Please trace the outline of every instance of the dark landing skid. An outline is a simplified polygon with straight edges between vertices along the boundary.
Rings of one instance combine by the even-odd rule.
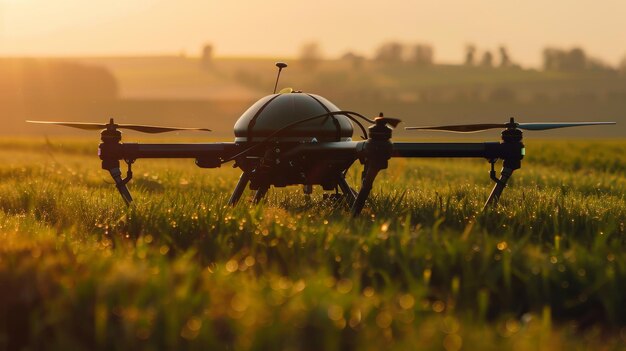
[[[230,206],[237,204],[250,181],[250,174],[246,172],[243,172],[228,202]],[[349,185],[343,176],[340,176],[337,183],[338,187],[341,191],[341,194],[337,193],[339,195],[345,198],[349,205],[352,206],[356,199],[356,193]],[[264,197],[269,189],[270,185],[261,185],[255,193],[252,201],[256,204],[260,202]],[[305,185],[305,193],[306,195],[310,194],[310,186]],[[336,193],[331,195],[336,196]]]

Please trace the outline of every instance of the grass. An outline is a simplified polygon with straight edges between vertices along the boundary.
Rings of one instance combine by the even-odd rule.
[[[528,141],[523,168],[515,174],[497,210],[479,211],[489,192],[488,163],[478,160],[394,160],[378,179],[370,202],[360,219],[350,220],[344,204],[326,202],[318,190],[308,201],[296,187],[272,190],[265,202],[254,207],[245,201],[234,207],[225,205],[239,173],[235,169],[200,170],[190,161],[138,160],[130,187],[137,201],[127,209],[90,151],[96,146],[78,141],[23,142],[3,146],[0,156],[0,291],[0,347],[6,349],[267,349],[343,350],[360,349],[623,349],[626,341],[626,257],[622,253],[625,247],[626,191],[626,141],[593,142]],[[359,172],[355,169],[348,177],[355,184]]]

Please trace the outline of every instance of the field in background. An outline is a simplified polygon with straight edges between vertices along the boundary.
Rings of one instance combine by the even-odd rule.
[[[625,250],[626,188],[626,141],[570,142],[527,141],[527,157],[504,194],[501,206],[495,211],[479,211],[489,192],[488,164],[480,160],[393,160],[377,181],[373,197],[360,219],[350,220],[344,204],[324,202],[318,189],[308,201],[296,187],[271,190],[267,201],[255,207],[244,201],[232,209],[225,204],[238,176],[236,169],[200,170],[190,161],[137,161],[130,189],[137,198],[134,207],[126,208],[99,165],[92,142],[52,138],[47,142],[37,139],[6,139],[0,142],[0,291],[0,348],[103,349],[278,349],[343,350],[466,349],[619,350],[626,344],[626,267]],[[349,182],[356,184],[358,169],[349,174]]]
[[[196,58],[164,56],[152,57],[38,59],[0,59],[0,72],[4,78],[0,85],[0,119],[5,124],[0,134],[7,135],[67,135],[85,133],[61,128],[42,128],[25,124],[24,119],[104,121],[113,116],[124,122],[205,127],[214,129],[213,137],[232,138],[232,124],[251,103],[272,92],[276,71],[273,59],[216,58],[209,67]],[[342,108],[353,110],[372,116],[382,111],[387,115],[402,118],[406,125],[505,121],[512,116],[524,121],[603,120],[618,121],[617,127],[566,130],[555,133],[537,133],[538,137],[561,135],[565,137],[605,137],[620,138],[626,136],[626,77],[616,72],[561,72],[508,68],[487,68],[446,65],[418,66],[405,63],[394,65],[365,61],[358,64],[349,60],[325,60],[313,66],[292,59],[281,77],[280,87],[291,87],[325,96]],[[433,134],[411,134],[399,132],[400,137],[431,138]],[[63,80],[72,71],[77,79]],[[90,75],[92,80],[78,79]],[[99,90],[94,87],[107,87]]]

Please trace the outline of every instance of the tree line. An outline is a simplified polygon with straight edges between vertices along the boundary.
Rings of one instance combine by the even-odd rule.
[[[386,64],[411,64],[419,66],[430,66],[435,64],[435,49],[431,44],[425,43],[404,44],[396,41],[390,41],[381,44],[369,58],[364,55],[349,51],[340,56],[341,59],[349,61],[357,68],[367,61],[371,61]],[[542,52],[542,69],[546,71],[599,71],[614,72],[619,71],[626,74],[626,56],[618,66],[613,66],[595,57],[589,55],[581,47],[574,47],[569,49],[554,47],[546,47]],[[503,45],[492,51],[487,49],[480,51],[474,44],[469,44],[465,48],[462,64],[468,67],[499,68],[521,68],[520,64],[516,63],[510,54],[508,48]],[[318,42],[309,42],[302,46],[299,53],[299,58],[301,62],[309,66],[314,67],[325,58]]]

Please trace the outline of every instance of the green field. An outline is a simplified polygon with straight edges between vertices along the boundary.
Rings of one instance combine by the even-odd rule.
[[[626,141],[527,141],[527,157],[511,181],[497,210],[480,211],[492,184],[488,177],[488,163],[480,160],[394,160],[378,178],[372,197],[361,218],[350,220],[345,204],[324,201],[319,190],[306,200],[299,188],[272,189],[266,201],[254,207],[245,200],[232,209],[225,204],[239,174],[236,169],[200,170],[189,160],[137,161],[130,189],[137,201],[127,209],[95,157],[96,143],[72,140],[21,139],[0,141],[0,349],[111,349],[398,350],[417,349],[438,350],[563,349],[617,350],[626,348],[626,158]],[[360,167],[354,167],[348,180],[355,185]]]

